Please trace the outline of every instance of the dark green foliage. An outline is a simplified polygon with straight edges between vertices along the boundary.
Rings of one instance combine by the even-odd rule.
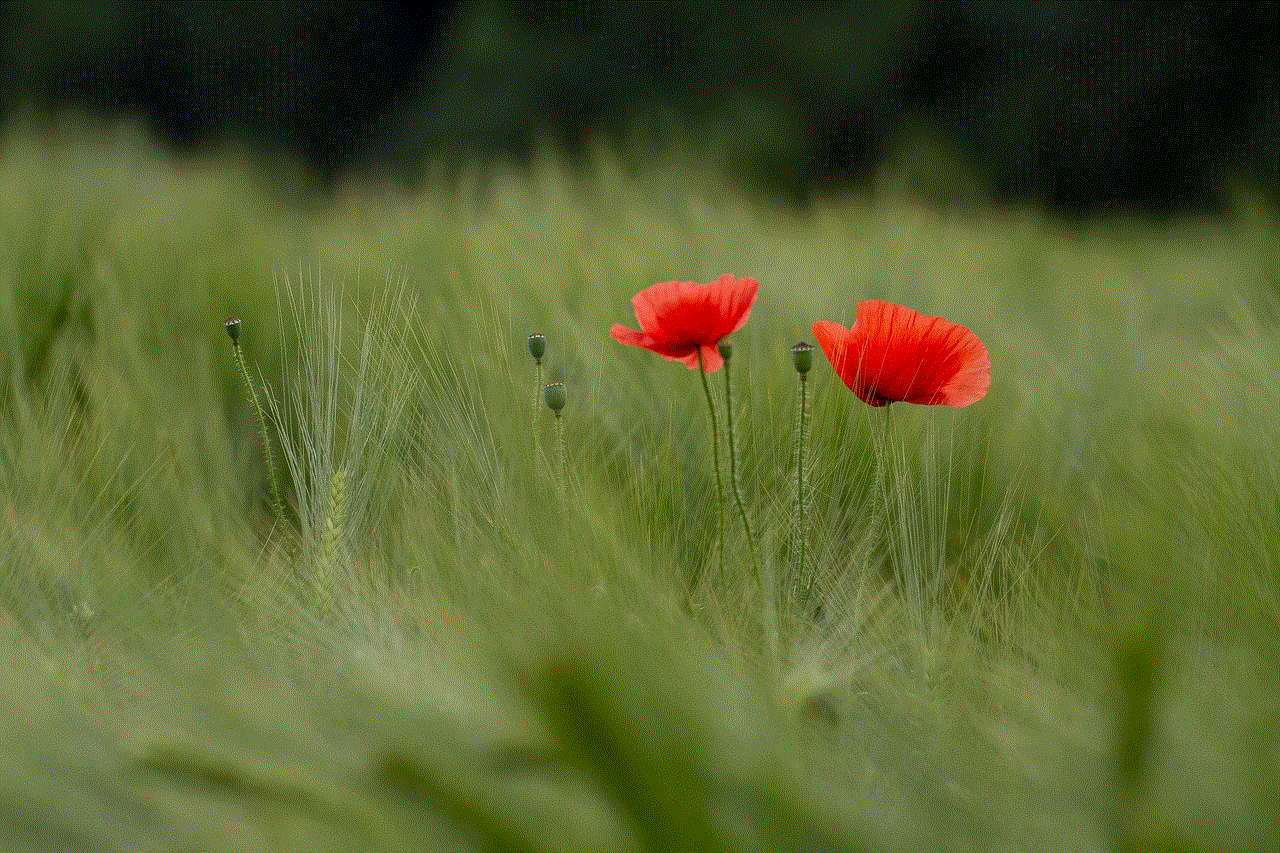
[[[12,3],[0,8],[0,109],[77,106],[144,114],[168,139],[195,146],[233,134],[257,145],[298,151],[330,179],[355,166],[422,176],[447,163],[527,157],[547,138],[581,154],[604,138],[642,165],[677,149],[715,160],[737,177],[792,199],[852,182],[885,184],[938,204],[970,206],[984,199],[1040,199],[1069,210],[1139,206],[1160,209],[1221,203],[1227,180],[1280,189],[1280,10],[1271,3],[970,2],[921,0],[860,2],[430,3],[190,3],[119,1],[91,3]]]

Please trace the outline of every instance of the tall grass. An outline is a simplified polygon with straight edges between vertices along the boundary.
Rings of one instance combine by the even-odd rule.
[[[0,849],[475,850],[1264,850],[1280,832],[1280,501],[1280,439],[1272,412],[1280,390],[1280,234],[1274,217],[1245,211],[1222,219],[1063,225],[1031,211],[955,219],[887,198],[774,209],[689,170],[626,171],[606,155],[575,172],[549,157],[520,172],[482,172],[399,197],[352,191],[311,207],[291,206],[237,159],[176,160],[127,130],[39,137],[9,133],[0,152],[0,649]],[[792,576],[796,386],[788,349],[818,317],[848,323],[859,298],[884,297],[970,326],[992,352],[992,393],[965,411],[893,406],[891,431],[817,359],[807,384],[807,596],[756,588],[741,525],[727,525],[724,582],[708,585],[717,550],[703,404],[685,369],[608,340],[632,292],[669,278],[710,280],[728,271],[760,279],[762,292],[733,352],[738,473],[766,579]],[[559,501],[554,467],[530,464],[528,333],[547,333],[546,380],[565,382],[566,501]],[[220,325],[238,314],[253,368],[262,374],[281,454],[289,536],[274,528],[257,427]],[[550,411],[540,409],[543,459],[556,459]]]

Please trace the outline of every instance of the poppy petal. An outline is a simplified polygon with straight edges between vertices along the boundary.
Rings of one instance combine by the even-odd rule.
[[[642,330],[651,334],[656,334],[661,330],[664,317],[680,307],[680,282],[671,281],[656,284],[637,293],[631,300],[637,319]]]
[[[653,340],[651,336],[644,332],[640,332],[629,328],[620,324],[614,324],[609,331],[612,338],[621,344],[646,348],[652,344]]]
[[[932,402],[956,407],[968,406],[985,396],[990,387],[990,362],[988,353],[976,335],[961,326],[954,326],[945,337],[939,338],[935,347],[935,355],[930,359],[936,366],[934,373],[926,387],[931,389]]]
[[[723,322],[721,337],[736,332],[744,326],[749,318],[752,306],[758,292],[759,284],[756,279],[746,278],[735,281],[732,275],[725,275],[718,281],[720,300],[720,311]]]
[[[880,407],[891,401],[876,393],[876,389],[862,380],[866,373],[865,364],[867,353],[854,338],[851,329],[830,321],[819,321],[814,323],[813,330],[816,339],[841,379],[861,400],[870,405]]]
[[[621,343],[646,348],[669,359],[678,360],[695,369],[698,365],[698,355],[701,350],[703,369],[712,373],[724,364],[715,347],[723,337],[739,329],[745,324],[758,289],[758,282],[753,279],[736,279],[729,274],[709,284],[673,281],[658,283],[636,294],[631,300],[641,331],[636,331],[616,324],[610,334]]]
[[[698,369],[698,351],[701,350],[703,370],[708,373],[716,372],[723,366],[724,360],[720,355],[716,346],[706,345],[697,348],[688,356],[681,359],[690,369]]]
[[[930,405],[967,406],[984,396],[990,384],[990,364],[984,345],[970,330],[939,317],[930,317],[901,306],[876,300],[860,303],[853,334],[865,338],[862,386],[887,399]]]
[[[814,325],[814,333],[843,381],[861,399],[874,407],[897,401],[929,405],[966,406],[984,397],[990,385],[990,363],[985,347],[972,331],[939,317],[926,316],[911,309],[878,300],[860,302],[855,323],[850,329],[823,320]]]
[[[661,340],[642,332],[638,332],[616,323],[610,330],[611,336],[620,343],[647,349],[669,360],[680,361],[692,369],[697,369],[699,345]],[[717,370],[724,364],[715,346],[702,346],[705,370],[710,373]]]

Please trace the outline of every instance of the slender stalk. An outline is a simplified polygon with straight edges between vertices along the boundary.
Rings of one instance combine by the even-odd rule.
[[[567,454],[561,418],[562,410],[566,402],[566,390],[563,382],[553,382],[543,387],[543,396],[548,406],[554,414],[556,435],[557,457],[555,464],[558,495],[563,505],[567,494]]]
[[[884,407],[883,430],[878,454],[881,458],[879,479],[883,491],[882,528],[886,553],[892,565],[892,571],[909,603],[913,618],[919,619],[923,614],[919,561],[914,565],[909,549],[912,532],[903,528],[908,519],[904,514],[906,495],[904,491],[906,463],[894,441],[892,407],[890,403]]]
[[[543,372],[543,359],[546,349],[546,336],[538,331],[528,336],[528,349],[536,364],[536,372],[531,403],[530,437],[531,463],[536,471],[539,461],[538,410],[540,396],[544,395]]]
[[[534,450],[535,462],[537,454],[537,420],[539,400],[542,395],[544,386],[543,379],[543,368],[541,359],[536,360],[536,372],[535,383],[532,397],[531,416],[531,432]]]
[[[710,420],[713,451],[713,464],[715,471],[717,490],[718,508],[717,525],[718,555],[718,577],[723,577],[724,565],[724,494],[719,457],[718,440],[718,428],[714,406],[706,373],[701,346],[698,350],[699,373],[708,407]]]
[[[871,506],[868,529],[864,539],[864,559],[868,569],[875,565],[878,559],[883,555],[884,567],[889,567],[891,560],[888,538],[889,523],[887,476],[887,446],[886,441],[887,421],[881,422],[873,413],[868,417],[869,430],[874,444],[871,492]]]
[[[272,450],[267,427],[265,413],[256,393],[255,387],[249,373],[238,341],[233,340],[233,351],[258,419],[265,463],[268,469],[271,489],[272,505],[278,519],[283,520],[285,513],[277,478]]]
[[[726,397],[726,414],[731,486],[747,539],[754,578],[763,593],[762,579],[756,556],[755,542],[743,501],[736,462],[736,448],[734,438],[734,407],[733,409],[730,375],[730,359],[725,357],[724,366]]]
[[[890,481],[892,477],[892,461],[890,454],[891,403],[883,408],[884,415],[880,429],[877,435],[876,485],[879,504],[877,508],[879,521],[884,533],[886,548],[888,545],[888,534],[891,512],[890,506],[891,496]]]
[[[806,515],[804,442],[807,411],[806,391],[807,387],[807,375],[802,373],[798,376],[800,384],[796,457],[797,526],[796,532],[797,546],[796,583],[802,590],[803,597],[807,601],[812,583],[805,570],[807,530]]]
[[[558,459],[557,464],[557,478],[559,493],[562,503],[567,497],[567,484],[568,480],[567,465],[567,452],[560,412],[555,413],[555,423]]]
[[[790,354],[800,382],[794,457],[796,468],[796,506],[793,549],[795,564],[792,578],[794,594],[801,609],[807,608],[813,580],[806,572],[805,563],[807,541],[804,442],[807,413],[807,375],[812,367],[814,347],[806,342],[801,341],[790,347]]]

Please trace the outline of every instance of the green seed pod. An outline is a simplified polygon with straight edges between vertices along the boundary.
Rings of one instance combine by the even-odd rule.
[[[531,355],[536,360],[540,362],[545,353],[546,345],[546,340],[545,335],[538,333],[534,333],[528,336],[528,348]]]
[[[794,365],[796,370],[802,377],[809,372],[812,366],[813,353],[814,347],[806,342],[798,342],[790,348]]]
[[[224,325],[228,334],[234,343],[238,343],[238,339],[240,335],[241,327],[241,318],[232,316],[226,319]]]
[[[717,344],[717,350],[719,354],[725,361],[729,361],[731,359],[733,352],[733,344],[726,340]]]
[[[566,397],[565,386],[563,382],[555,382],[544,385],[544,398],[547,405],[558,417],[566,402]]]

